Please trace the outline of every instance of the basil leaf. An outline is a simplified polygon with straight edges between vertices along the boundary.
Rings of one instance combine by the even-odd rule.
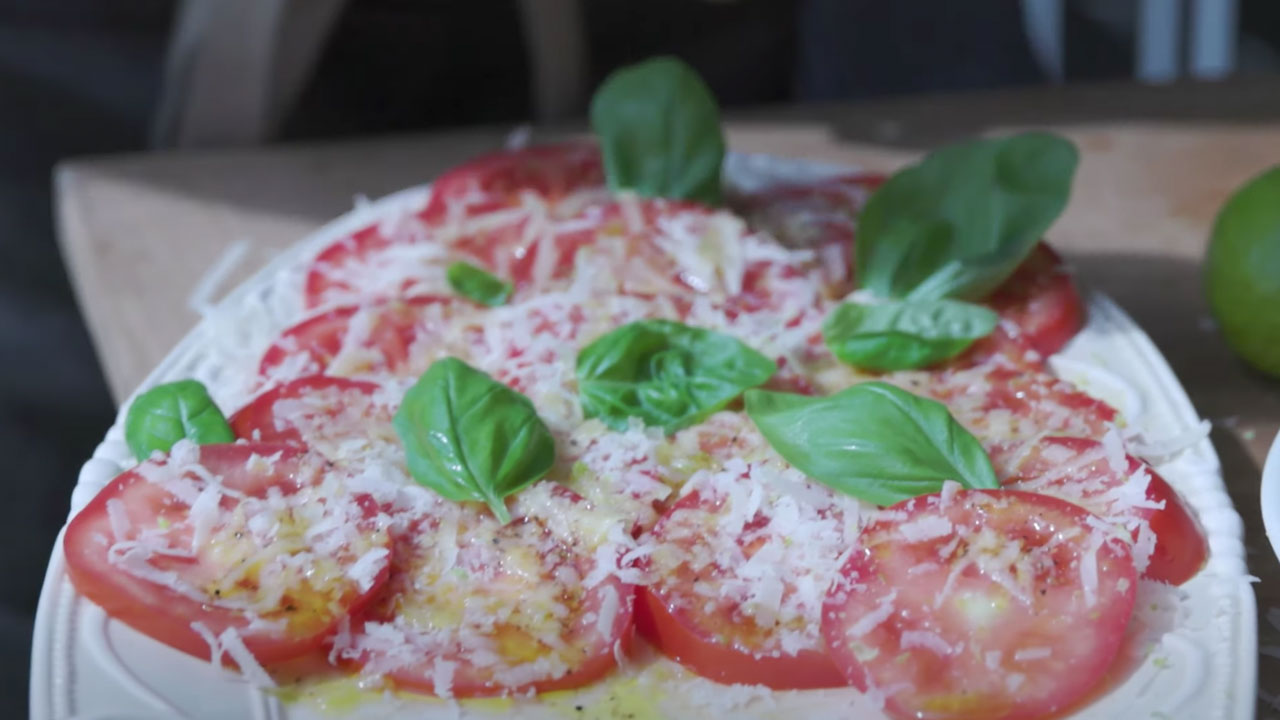
[[[460,295],[472,301],[492,307],[500,306],[506,303],[513,289],[512,285],[474,265],[459,261],[452,264],[447,268],[446,277],[451,288]]]
[[[646,320],[627,324],[595,340],[578,354],[576,369],[582,405],[587,417],[598,417],[613,429],[625,429],[629,418],[638,417],[650,426],[660,426],[668,434],[698,422],[727,405],[747,389],[764,383],[777,371],[776,363],[731,336],[666,320]]]
[[[710,205],[721,201],[721,170],[725,149],[716,100],[695,70],[675,57],[658,57],[615,70],[597,90],[591,102],[590,121],[601,147],[608,184],[611,190],[633,190],[641,195],[696,200]]]
[[[945,480],[954,480],[969,488],[996,488],[999,484],[989,459],[981,444],[951,416],[944,405],[881,382],[867,382],[823,398],[758,390],[746,392],[746,410],[773,448],[790,463],[815,480],[847,494],[878,505],[888,505],[923,494],[939,491]]]
[[[184,380],[156,386],[138,396],[127,411],[125,422],[125,437],[127,445],[139,461],[145,460],[155,451],[168,452],[174,443],[185,438],[200,444],[230,443],[235,440],[234,434],[222,413],[210,397],[204,385],[196,380]]]
[[[931,153],[920,163],[894,174],[869,200],[859,219],[855,266],[861,286],[884,298],[935,299],[945,297],[981,299],[1002,283],[1027,256],[1066,205],[1079,153],[1067,139],[1044,133],[1028,133],[1004,139],[986,139],[948,146]]]
[[[979,339],[992,333],[1000,317],[989,308],[953,300],[924,300],[920,301],[890,301],[882,304],[864,305],[849,302],[843,303],[830,312],[823,323],[823,338],[835,356],[845,363],[870,370],[887,371],[922,368],[958,355]]]
[[[554,464],[555,442],[528,398],[455,358],[444,358],[432,364],[405,396],[392,422],[405,448],[409,471],[417,482],[454,501],[478,501],[486,503],[503,524],[511,520],[503,499],[543,477]]]

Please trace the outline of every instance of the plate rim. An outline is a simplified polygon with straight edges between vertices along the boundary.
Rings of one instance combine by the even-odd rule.
[[[1260,484],[1259,497],[1264,528],[1274,554],[1280,560],[1280,430],[1278,430],[1264,461]]]

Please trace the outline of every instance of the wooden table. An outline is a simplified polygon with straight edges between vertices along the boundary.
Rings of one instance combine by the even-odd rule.
[[[1072,261],[1083,281],[1110,294],[1147,330],[1173,366],[1202,415],[1214,421],[1213,436],[1233,499],[1244,519],[1252,573],[1258,576],[1260,644],[1280,646],[1280,629],[1266,622],[1267,609],[1280,605],[1280,569],[1265,538],[1258,503],[1259,468],[1280,423],[1280,382],[1256,375],[1235,360],[1212,327],[1203,298],[1199,265],[1215,212],[1233,188],[1280,159],[1280,95],[1271,81],[1251,81],[1235,85],[1158,90],[1122,86],[903,100],[864,107],[788,108],[744,114],[729,127],[731,148],[891,169],[919,152],[916,147],[1009,126],[1050,125],[1076,140],[1084,156],[1068,211],[1050,232],[1050,239]],[[194,285],[232,242],[247,240],[248,254],[228,279],[232,285],[286,246],[350,207],[357,193],[373,197],[425,181],[456,162],[501,144],[506,130],[487,129],[439,135],[228,152],[203,152],[81,160],[63,164],[56,173],[61,246],[113,394],[122,399],[199,317],[185,302]],[[1280,672],[1280,660],[1263,656],[1259,670],[1264,690],[1280,694],[1280,684],[1266,681]],[[1260,700],[1259,717],[1280,713]]]

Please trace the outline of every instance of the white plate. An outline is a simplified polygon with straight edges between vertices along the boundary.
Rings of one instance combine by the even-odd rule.
[[[34,720],[154,718],[333,718],[336,708],[360,717],[495,717],[515,713],[526,717],[587,718],[636,713],[637,717],[695,717],[731,714],[741,717],[879,718],[871,702],[851,689],[778,693],[749,688],[727,688],[684,676],[667,661],[652,662],[635,677],[604,683],[583,693],[536,704],[520,703],[500,707],[385,695],[340,704],[337,690],[301,702],[287,702],[244,684],[238,677],[162,645],[110,619],[76,593],[66,577],[60,538],[49,565],[36,619],[31,674],[31,716]],[[1218,461],[1209,440],[1202,436],[1174,459],[1156,466],[1197,511],[1209,537],[1210,559],[1204,571],[1176,591],[1155,592],[1143,600],[1143,618],[1156,640],[1135,659],[1136,668],[1072,718],[1175,718],[1189,720],[1246,720],[1253,717],[1257,669],[1255,603],[1244,560],[1242,523],[1228,499]],[[248,370],[272,336],[301,316],[301,269],[316,250],[363,225],[395,218],[422,204],[429,190],[415,187],[354,210],[289,250],[232,293],[164,359],[142,386],[193,376],[208,385],[222,408],[239,407],[248,397]],[[1151,440],[1193,434],[1200,421],[1184,390],[1147,336],[1110,300],[1095,293],[1089,297],[1089,324],[1053,362],[1055,371],[1119,407],[1130,426]],[[847,169],[768,157],[734,155],[726,167],[728,179],[742,188]],[[71,504],[73,513],[117,474],[129,455],[118,419],[82,470]],[[1264,484],[1264,508],[1280,514],[1280,451],[1273,449],[1268,467],[1272,484]],[[1267,515],[1269,529],[1280,533],[1277,516]]]
[[[1277,433],[1264,464],[1260,490],[1260,505],[1265,529],[1275,554],[1280,560],[1280,433]]]

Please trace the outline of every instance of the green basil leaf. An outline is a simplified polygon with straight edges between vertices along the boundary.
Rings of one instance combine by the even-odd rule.
[[[616,70],[605,80],[592,99],[590,111],[591,124],[601,146],[608,185],[613,190],[632,190],[642,195],[694,200],[717,205],[721,199],[721,170],[725,149],[716,100],[698,74],[685,63],[673,57],[658,57]]]
[[[452,264],[447,268],[446,275],[450,287],[458,294],[472,301],[492,307],[500,306],[506,303],[513,289],[512,285],[474,265],[460,261]]]
[[[790,463],[811,478],[847,494],[878,505],[888,505],[923,494],[939,491],[946,480],[954,480],[969,488],[997,488],[999,484],[989,459],[981,444],[951,416],[944,405],[881,382],[867,382],[823,398],[758,390],[746,392],[747,412],[774,449]]]
[[[454,501],[478,501],[486,503],[502,523],[511,520],[503,499],[545,476],[555,461],[554,439],[527,397],[455,358],[445,358],[432,364],[405,396],[392,422],[405,449],[409,471],[417,482]]]
[[[613,429],[625,429],[629,418],[638,417],[648,425],[661,427],[669,434],[698,422],[721,409],[747,389],[764,383],[777,371],[776,363],[731,336],[666,320],[646,320],[627,324],[595,340],[578,354],[576,369],[582,405],[587,417],[598,417]]]
[[[871,197],[859,218],[855,265],[861,286],[884,298],[934,299],[946,297],[981,299],[1001,284],[1032,250],[1065,207],[1079,156],[1073,144],[1064,138],[1044,133],[1027,133],[1003,139],[984,139],[945,147],[928,155],[923,161],[896,173]]]
[[[887,371],[923,368],[958,355],[979,339],[992,333],[1000,317],[989,308],[953,300],[922,300],[918,301],[892,301],[871,305],[844,302],[831,311],[823,322],[823,338],[835,356],[845,363],[868,370]]]
[[[145,460],[155,451],[168,452],[174,443],[185,438],[200,444],[230,443],[235,440],[234,434],[222,413],[210,397],[204,385],[196,380],[184,380],[156,386],[135,398],[125,417],[125,437],[127,445],[139,461]]]

